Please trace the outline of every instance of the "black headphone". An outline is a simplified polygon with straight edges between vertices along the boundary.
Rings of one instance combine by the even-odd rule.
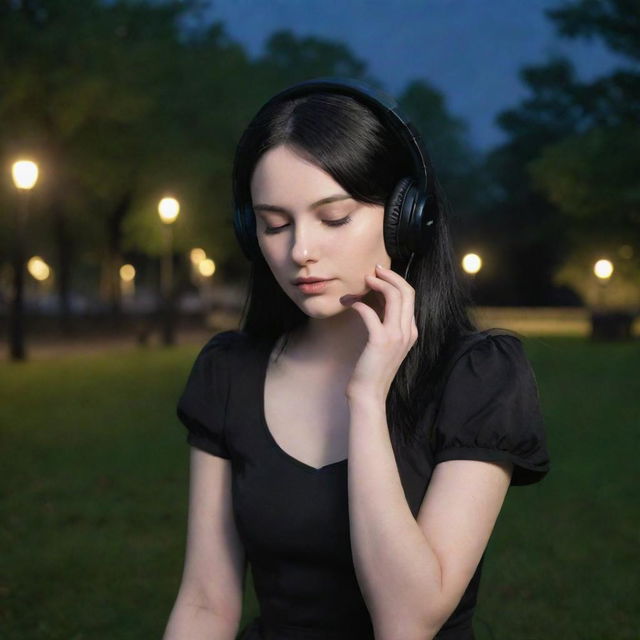
[[[415,253],[425,255],[428,244],[429,227],[435,220],[426,209],[428,199],[427,153],[420,135],[405,115],[401,113],[397,102],[387,94],[356,80],[333,77],[319,77],[291,85],[273,96],[261,108],[258,113],[275,102],[322,91],[342,94],[351,96],[373,109],[376,114],[397,133],[410,151],[415,169],[415,175],[403,177],[397,184],[385,206],[383,230],[386,251],[391,258],[408,262],[405,272],[405,278]],[[246,205],[235,208],[233,223],[237,239],[246,257],[252,262],[261,255],[256,234],[255,215],[251,206]],[[237,183],[234,174],[234,191]]]

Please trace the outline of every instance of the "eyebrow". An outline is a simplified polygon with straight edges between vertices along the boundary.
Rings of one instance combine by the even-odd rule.
[[[333,194],[335,195],[328,196],[317,201],[310,205],[310,209],[314,209],[322,205],[341,200],[352,199],[352,197],[348,194]],[[268,204],[255,204],[253,206],[254,210],[260,210],[277,212],[290,213],[286,208]]]

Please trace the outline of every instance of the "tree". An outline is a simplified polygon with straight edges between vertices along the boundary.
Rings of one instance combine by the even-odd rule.
[[[497,122],[510,136],[509,141],[491,153],[487,164],[503,190],[502,205],[496,210],[506,212],[501,221],[506,223],[509,206],[515,208],[532,238],[530,255],[537,257],[528,270],[534,273],[543,273],[546,281],[552,280],[564,261],[585,241],[584,230],[592,227],[591,237],[598,232],[598,219],[574,212],[578,202],[587,203],[592,212],[597,201],[601,211],[604,205],[603,194],[616,192],[619,196],[608,200],[612,217],[619,218],[621,198],[627,208],[626,219],[633,224],[635,203],[634,186],[631,182],[621,190],[620,180],[633,176],[633,168],[625,164],[632,156],[634,135],[626,141],[624,132],[635,127],[640,115],[640,80],[636,66],[618,68],[608,75],[589,82],[578,81],[570,61],[556,57],[542,65],[526,67],[521,72],[521,77],[532,94],[515,108],[501,112]],[[561,34],[568,37],[601,37],[613,50],[637,60],[640,4],[623,0],[581,0],[546,12]],[[615,171],[604,166],[602,153],[616,149]],[[523,287],[528,280],[523,272],[520,280]]]
[[[454,212],[467,219],[485,202],[488,190],[482,173],[481,156],[470,144],[468,138],[468,126],[465,121],[449,112],[443,94],[432,87],[425,80],[414,80],[407,85],[399,97],[398,102],[422,136],[440,181],[448,198],[454,206]]]
[[[612,49],[628,59],[631,64],[593,82],[580,84],[579,89],[585,124],[552,144],[547,144],[527,166],[533,184],[555,204],[571,225],[571,250],[565,263],[556,276],[556,281],[569,284],[581,292],[585,299],[593,299],[591,267],[598,258],[608,257],[618,265],[610,285],[611,297],[617,304],[640,308],[638,282],[640,278],[640,191],[637,178],[637,160],[640,150],[640,74],[637,63],[640,59],[640,4],[624,0],[606,0],[598,2],[581,0],[547,12],[562,34],[571,37],[599,38]],[[575,269],[574,264],[580,264],[583,270]]]
[[[153,140],[152,130],[138,126],[149,121],[155,107],[153,74],[161,65],[141,74],[141,65],[156,57],[159,61],[176,49],[174,20],[184,8],[178,2],[156,7],[119,1],[109,6],[93,0],[54,0],[45,2],[34,2],[3,5],[0,40],[0,78],[4,89],[0,101],[1,143],[4,156],[9,157],[28,149],[41,160],[43,178],[42,201],[45,225],[33,225],[32,231],[42,238],[52,223],[58,250],[57,270],[63,320],[68,317],[71,264],[80,247],[88,254],[102,243],[102,226],[107,226],[106,259],[114,262],[121,243],[121,224],[132,200],[133,175],[145,156],[153,151],[145,140]]]
[[[241,48],[228,39],[220,23],[189,32],[186,38],[179,30],[179,22],[198,2],[169,2],[161,5],[120,1],[108,5],[92,0],[58,0],[4,6],[0,28],[0,78],[4,90],[0,98],[0,147],[7,158],[27,148],[43,160],[42,206],[47,214],[41,225],[32,225],[33,241],[49,245],[49,220],[54,220],[58,247],[58,273],[71,274],[72,259],[102,263],[102,293],[117,315],[119,308],[119,268],[125,250],[138,250],[157,255],[161,246],[156,204],[166,190],[177,192],[185,212],[176,228],[176,246],[182,250],[204,235],[216,238],[215,222],[228,213],[227,201],[219,196],[233,143],[233,137],[246,113],[241,87],[250,67]],[[69,278],[61,278],[62,309],[68,309]],[[224,252],[224,238],[215,245]]]

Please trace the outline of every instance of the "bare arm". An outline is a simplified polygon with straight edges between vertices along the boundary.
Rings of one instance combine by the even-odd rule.
[[[235,640],[241,617],[246,565],[245,552],[236,529],[231,500],[231,461],[192,447],[190,457],[190,479],[188,529],[184,569],[179,591],[163,636],[163,640]]]
[[[182,600],[179,594],[172,611],[162,640],[235,640],[239,624],[232,623],[209,610]]]
[[[433,638],[458,604],[477,566],[488,541],[509,485],[511,474],[511,463],[500,464],[470,460],[453,460],[437,464],[416,521],[411,512],[402,487],[389,436],[384,403],[380,398],[359,397],[350,399],[351,411],[348,484],[352,547],[355,571],[372,618],[376,640],[426,640]]]

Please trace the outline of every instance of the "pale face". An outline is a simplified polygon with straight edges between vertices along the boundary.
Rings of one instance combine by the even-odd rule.
[[[366,274],[374,275],[376,262],[389,269],[391,260],[385,249],[383,237],[384,206],[364,204],[355,200],[330,176],[317,166],[297,155],[288,147],[281,145],[265,153],[256,166],[251,182],[251,196],[255,211],[258,242],[267,263],[284,292],[310,317],[323,318],[343,312],[349,308],[340,303],[340,297],[347,294],[356,295],[374,294],[363,279]],[[298,277],[316,277],[330,279],[321,291],[304,293],[293,281]],[[340,196],[339,200],[313,206],[317,202],[332,196]],[[259,205],[269,205],[280,209],[276,211],[264,209]],[[349,218],[348,222],[339,226],[331,225]],[[268,233],[273,226],[280,228],[274,233]]]

